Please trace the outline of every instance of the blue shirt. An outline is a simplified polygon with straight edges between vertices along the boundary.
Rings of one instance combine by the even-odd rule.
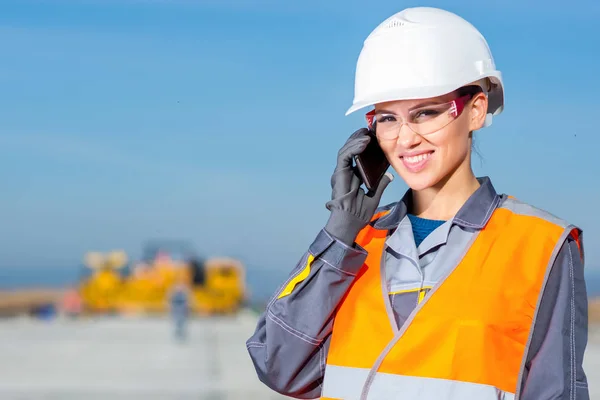
[[[425,238],[432,232],[437,228],[442,225],[445,221],[438,220],[434,220],[421,218],[411,214],[407,214],[412,226],[412,229],[416,246],[417,248]]]

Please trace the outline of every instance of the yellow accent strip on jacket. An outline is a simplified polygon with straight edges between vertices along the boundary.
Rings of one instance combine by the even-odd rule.
[[[294,289],[296,285],[304,280],[309,276],[310,272],[310,267],[314,259],[314,255],[309,253],[308,256],[306,265],[304,269],[289,282],[277,298],[280,299],[291,294]]]
[[[432,286],[425,286],[422,288],[417,288],[402,290],[391,292],[387,293],[390,295],[402,294],[416,292],[424,291],[432,289]]]
[[[426,294],[426,290],[425,289],[421,289],[423,290],[420,290],[418,300],[419,305],[424,299]]]

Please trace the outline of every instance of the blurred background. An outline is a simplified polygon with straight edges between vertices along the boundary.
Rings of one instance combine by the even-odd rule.
[[[469,0],[394,1],[156,0],[1,0],[0,5],[0,349],[0,399],[279,399],[259,382],[244,346],[265,303],[287,276],[327,220],[330,178],[339,148],[353,131],[364,125],[361,115],[343,116],[352,101],[355,64],[364,39],[384,19],[408,6],[437,6],[457,13],[473,23],[486,37],[505,80],[506,108],[491,127],[476,133],[475,173],[490,176],[498,192],[508,193],[581,226],[584,232],[591,326],[586,364],[592,392],[600,397],[600,304],[594,299],[600,295],[600,202],[597,112],[600,62],[600,3],[594,0],[489,2]],[[398,200],[408,188],[397,178],[384,194],[383,204]],[[191,306],[189,318],[181,311]]]

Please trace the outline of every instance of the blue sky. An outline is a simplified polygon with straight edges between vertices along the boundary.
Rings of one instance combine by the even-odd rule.
[[[599,108],[600,3],[594,0],[565,2],[553,1],[514,1],[490,2],[465,0],[420,2],[336,0],[272,1],[99,0],[59,1],[3,0],[0,6],[0,164],[0,268],[58,267],[78,264],[86,251],[123,248],[136,258],[145,239],[170,238],[191,240],[202,255],[237,255],[254,267],[286,275],[327,219],[325,203],[330,197],[329,181],[338,149],[349,135],[363,124],[361,115],[343,116],[352,99],[355,62],[365,37],[381,21],[404,7],[422,5],[443,7],[467,18],[485,34],[506,82],[506,109],[491,128],[478,132],[476,141],[483,158],[473,160],[477,174],[491,176],[496,188],[578,224],[584,229],[588,267],[600,269],[600,201],[597,115]],[[401,197],[407,187],[398,179],[388,189],[382,201],[391,202]]]

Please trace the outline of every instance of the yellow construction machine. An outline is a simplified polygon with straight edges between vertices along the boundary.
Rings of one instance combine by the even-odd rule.
[[[129,263],[127,254],[122,251],[114,251],[106,253],[92,252],[85,255],[84,261],[88,274],[80,283],[79,291],[86,311],[94,313],[117,313],[121,314],[140,313],[164,313],[168,311],[170,291],[175,284],[185,284],[191,290],[192,296],[190,304],[193,312],[200,315],[229,314],[237,311],[246,301],[245,267],[239,260],[232,258],[211,258],[204,260],[198,258],[188,246],[180,242],[152,242],[145,246],[142,259],[134,263]]]
[[[113,251],[105,254],[98,252],[89,252],[84,257],[84,264],[89,270],[87,276],[83,278],[79,288],[80,295],[84,304],[85,309],[95,312],[112,312],[117,310],[117,306],[120,299],[123,286],[123,280],[120,271],[127,265],[127,255],[122,251]]]

